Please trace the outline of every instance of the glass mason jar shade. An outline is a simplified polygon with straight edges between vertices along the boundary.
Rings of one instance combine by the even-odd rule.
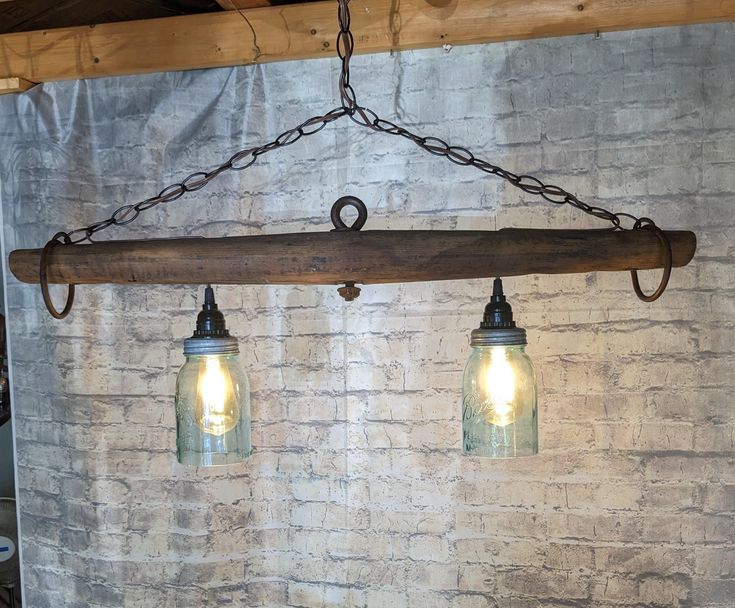
[[[496,458],[535,455],[538,451],[538,431],[536,387],[533,366],[525,351],[525,345],[506,346],[475,346],[465,368],[463,380],[463,451],[467,454]]]
[[[538,451],[537,395],[534,369],[531,360],[525,352],[526,338],[525,330],[516,326],[510,305],[503,294],[502,282],[498,277],[494,282],[492,299],[486,306],[481,326],[471,332],[472,352],[465,368],[463,379],[462,423],[463,429],[463,450],[465,454],[497,458],[535,455]]]
[[[225,355],[189,355],[177,378],[176,399],[177,433],[177,456],[180,463],[201,466],[212,466],[243,462],[251,453],[249,383],[241,368],[236,354]]]
[[[239,350],[237,340],[227,332],[223,316],[216,305],[212,288],[208,286],[205,292],[205,303],[197,319],[197,327],[192,337],[185,340],[184,347],[185,363],[178,374],[175,401],[177,424],[177,455],[179,463],[198,466],[211,466],[231,464],[244,461],[251,453],[251,423],[249,382],[238,362]]]

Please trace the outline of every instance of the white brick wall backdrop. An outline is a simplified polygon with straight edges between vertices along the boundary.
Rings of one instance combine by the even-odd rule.
[[[333,287],[225,287],[217,292],[252,383],[254,457],[244,466],[209,471],[176,465],[173,393],[183,340],[191,331],[202,290],[192,287],[81,287],[73,314],[63,323],[46,316],[38,289],[7,278],[27,604],[32,608],[259,606],[387,608],[676,607],[731,608],[735,605],[734,328],[735,26],[724,24],[582,37],[355,58],[353,74],[360,99],[380,113],[472,149],[514,171],[536,173],[606,207],[652,217],[668,228],[688,228],[698,233],[699,249],[691,266],[675,271],[667,295],[651,306],[635,299],[627,273],[507,279],[506,286],[518,319],[527,329],[540,384],[540,456],[501,462],[460,455],[460,381],[471,329],[477,325],[490,288],[488,280],[367,287],[358,301],[344,304]],[[25,95],[0,99],[0,171],[5,249],[41,246],[52,232],[105,218],[120,204],[139,200],[195,170],[212,167],[247,143],[263,142],[303,119],[336,105],[337,61],[319,61],[45,85]],[[254,234],[328,229],[329,206],[342,194],[359,195],[371,209],[367,228],[605,227],[571,210],[536,201],[497,180],[421,153],[407,142],[375,135],[343,122],[260,162],[248,172],[228,176],[110,236],[118,238]],[[649,289],[659,275],[645,273]]]

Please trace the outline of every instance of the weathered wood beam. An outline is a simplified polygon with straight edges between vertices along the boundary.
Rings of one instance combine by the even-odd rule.
[[[463,279],[543,273],[548,274],[659,268],[664,265],[664,253],[657,237],[649,231],[561,230],[512,229],[497,231],[378,231],[303,233],[221,238],[196,238],[108,242],[83,245],[54,247],[49,257],[48,277],[49,283],[238,284],[337,284],[349,281],[364,284]],[[18,280],[39,283],[40,250],[16,250],[10,254],[10,269]],[[681,266],[690,262],[696,247],[696,238],[690,231],[666,231],[672,247],[674,266]]]
[[[28,81],[22,78],[16,77],[7,77],[3,78],[0,78],[0,95],[14,93],[24,92],[35,86],[36,83]]]
[[[324,1],[159,19],[7,34],[0,36],[0,76],[13,75],[35,82],[191,69],[333,56],[336,32],[336,2]],[[401,0],[396,10],[394,0],[353,0],[352,9],[357,53],[370,53],[440,46],[445,44],[458,45],[698,23],[735,20],[735,0]]]

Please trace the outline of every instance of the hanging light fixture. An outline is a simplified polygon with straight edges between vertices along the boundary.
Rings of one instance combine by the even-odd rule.
[[[662,296],[674,266],[685,266],[693,257],[697,240],[692,232],[661,230],[651,219],[588,204],[569,191],[528,174],[516,174],[475,155],[472,151],[432,136],[421,135],[381,117],[359,102],[350,80],[350,62],[354,49],[348,0],[339,0],[337,7],[339,29],[336,48],[341,63],[338,107],[291,127],[270,142],[239,150],[217,168],[196,172],[147,199],[119,207],[108,219],[66,232],[57,232],[41,250],[18,250],[10,255],[10,267],[17,279],[38,283],[49,314],[60,319],[70,314],[77,284],[110,282],[184,284],[218,282],[233,284],[342,284],[339,293],[347,300],[355,299],[361,290],[355,284],[481,278],[524,274],[630,270],[635,294],[649,303]],[[94,242],[96,234],[111,227],[127,225],[148,209],[171,202],[199,189],[226,172],[247,170],[262,156],[290,145],[345,117],[371,131],[405,139],[430,154],[504,180],[525,193],[559,206],[566,205],[609,223],[609,231],[540,230],[460,231],[359,231],[368,216],[364,204],[354,196],[341,197],[332,208],[333,232],[197,239]],[[538,450],[536,388],[533,366],[525,351],[525,330],[516,327],[498,277],[481,326],[471,334],[472,353],[465,369],[463,385],[463,440],[465,453],[500,458],[535,454]],[[238,343],[227,332],[222,314],[218,310],[209,286],[193,337],[185,341],[186,362],[178,375],[176,399],[178,459],[182,463],[206,466],[243,461],[250,452],[250,412],[248,382],[237,363]],[[642,292],[636,269],[664,268],[660,284],[651,294]],[[50,299],[48,283],[67,283],[68,291],[65,307],[59,312]],[[359,216],[349,227],[339,215],[345,206],[354,206]]]
[[[501,278],[495,278],[491,300],[485,308],[483,320],[479,328],[472,331],[470,340],[472,351],[464,371],[462,419],[463,431],[463,450],[465,454],[495,458],[503,458],[534,455],[538,450],[537,392],[533,364],[524,349],[527,343],[525,330],[516,326],[510,305],[504,296]]]
[[[239,347],[236,338],[232,337],[226,327],[223,314],[218,310],[212,287],[208,285],[205,290],[205,302],[199,315],[193,336],[184,341],[184,354],[187,360],[178,374],[175,401],[177,424],[177,455],[179,463],[200,466],[211,466],[231,464],[244,461],[251,453],[250,401],[248,380],[238,362]]]

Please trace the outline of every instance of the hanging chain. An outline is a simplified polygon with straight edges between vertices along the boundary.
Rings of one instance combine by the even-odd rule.
[[[433,155],[443,157],[458,165],[474,167],[486,173],[500,177],[526,193],[541,197],[547,201],[559,205],[567,204],[587,214],[610,222],[613,230],[648,230],[654,232],[664,248],[665,260],[664,275],[659,286],[653,294],[647,295],[641,291],[636,271],[632,270],[634,290],[640,299],[651,302],[661,296],[667,285],[672,265],[671,247],[665,233],[649,218],[640,218],[628,213],[616,213],[581,201],[577,196],[558,186],[544,183],[534,176],[516,174],[475,156],[468,148],[451,145],[438,137],[418,135],[399,125],[379,117],[374,111],[357,103],[356,93],[350,83],[350,63],[354,50],[354,37],[351,30],[350,0],[338,0],[338,18],[337,55],[341,62],[339,82],[340,106],[320,116],[312,117],[299,125],[283,132],[271,142],[239,151],[218,167],[208,172],[195,172],[180,182],[167,186],[155,196],[136,203],[121,206],[108,219],[68,232],[58,232],[47,242],[41,257],[41,287],[44,300],[52,316],[62,319],[69,312],[74,294],[73,285],[69,285],[69,295],[64,310],[58,313],[49,297],[46,273],[48,256],[55,245],[71,245],[92,241],[95,234],[112,226],[123,226],[135,221],[141,213],[160,204],[173,202],[188,193],[199,190],[225,172],[245,170],[254,164],[259,157],[269,152],[294,144],[303,137],[317,133],[331,123],[347,115],[356,123],[377,132],[403,137]],[[630,228],[625,228],[622,223],[625,218],[633,223]]]
[[[274,150],[294,144],[303,137],[318,133],[328,124],[346,115],[348,111],[340,106],[323,115],[313,117],[293,128],[285,131],[269,143],[260,146],[244,149],[236,153],[220,166],[208,172],[197,172],[193,173],[180,182],[168,186],[155,196],[144,200],[136,204],[128,204],[119,208],[107,219],[67,233],[61,231],[51,239],[63,244],[78,244],[91,239],[93,235],[112,226],[124,226],[137,219],[140,213],[163,203],[168,203],[181,198],[184,194],[202,189],[211,181],[227,171],[242,171],[252,166],[259,157]]]

